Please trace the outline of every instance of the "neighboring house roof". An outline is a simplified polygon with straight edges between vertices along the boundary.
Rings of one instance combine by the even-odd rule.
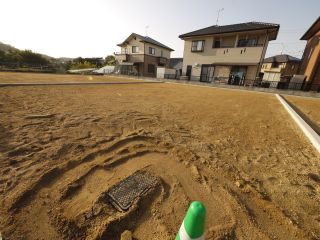
[[[226,33],[236,32],[251,31],[269,29],[274,29],[278,32],[280,25],[278,24],[259,22],[246,22],[248,23],[243,23],[228,25],[221,26],[215,25],[205,28],[194,31],[184,34],[180,35],[179,38],[184,39],[182,38],[195,36],[210,35]],[[276,39],[276,36],[273,38]]]
[[[286,54],[281,54],[283,55],[278,55],[267,58],[265,58],[263,62],[265,63],[269,63],[278,62],[278,63],[289,62],[293,61],[297,62],[301,61],[300,59]]]
[[[72,73],[80,73],[91,72],[97,69],[95,68],[85,68],[83,69],[77,69],[71,70],[67,70],[67,72]]]
[[[307,40],[311,38],[313,36],[319,31],[320,31],[320,15],[318,18],[311,26],[301,38],[300,40]]]
[[[182,69],[183,58],[170,58],[169,61],[169,67],[172,68],[178,69]]]
[[[115,66],[105,66],[103,67],[102,67],[98,69],[93,71],[95,73],[106,73],[113,72],[115,68]]]
[[[152,38],[147,36],[143,36],[135,33],[132,33],[125,41],[119,44],[118,45],[118,46],[122,46],[128,43],[128,42],[131,38],[136,37],[141,39],[141,42],[146,42],[152,44],[168,49],[170,51],[174,51],[174,50],[167,46],[159,42]]]

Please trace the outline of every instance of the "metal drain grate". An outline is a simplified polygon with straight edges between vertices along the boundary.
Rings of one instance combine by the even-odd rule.
[[[135,199],[136,199],[146,192],[151,188],[158,182],[157,178],[147,173],[147,172],[138,171],[136,172],[112,187],[108,190],[106,194],[110,201],[112,205],[118,209],[125,211],[129,209],[132,205]]]

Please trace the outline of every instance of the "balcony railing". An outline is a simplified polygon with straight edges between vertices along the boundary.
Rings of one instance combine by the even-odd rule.
[[[130,54],[114,52],[115,57],[118,62],[127,62],[140,63],[144,62],[144,54]],[[157,60],[159,64],[167,64],[168,60],[167,58],[161,57],[157,57]]]
[[[117,61],[120,62],[124,62],[128,61],[128,54],[118,53],[115,52],[114,54]]]
[[[216,48],[210,49],[210,52],[208,51],[204,53],[208,53],[202,58],[206,61],[212,61],[210,57],[210,56],[214,56],[214,59],[216,64],[221,63],[221,64],[226,63],[247,63],[245,64],[252,63],[258,63],[261,59],[261,55],[263,51],[263,47],[260,47],[256,46],[258,47],[253,47],[245,48],[247,47],[235,48]]]
[[[255,47],[262,47],[265,45],[263,44],[244,44],[238,45],[240,44],[233,45],[234,44],[230,45],[220,45],[219,47],[215,46],[211,47],[215,49],[216,47],[216,49],[223,48],[240,48]]]
[[[114,54],[117,61],[120,62],[128,62],[139,63],[144,62],[144,55],[142,54],[133,54],[117,53],[115,52]]]
[[[128,61],[131,62],[136,63],[140,63],[144,62],[144,55],[142,54],[129,54],[128,57]]]
[[[167,59],[163,57],[158,57],[158,60],[159,64],[167,64]]]

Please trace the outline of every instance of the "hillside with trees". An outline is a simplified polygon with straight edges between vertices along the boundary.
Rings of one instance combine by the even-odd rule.
[[[91,68],[100,68],[106,65],[115,65],[116,63],[114,56],[110,55],[105,58],[84,58],[80,57],[76,58],[55,58],[42,54],[34,52],[30,50],[20,50],[10,45],[6,44],[0,42],[0,70],[5,71],[30,72],[38,72],[65,73],[69,70]]]

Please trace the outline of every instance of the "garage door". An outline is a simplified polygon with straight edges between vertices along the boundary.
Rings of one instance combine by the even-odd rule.
[[[280,73],[270,72],[265,72],[263,78],[264,81],[280,81],[280,77],[281,75]]]

